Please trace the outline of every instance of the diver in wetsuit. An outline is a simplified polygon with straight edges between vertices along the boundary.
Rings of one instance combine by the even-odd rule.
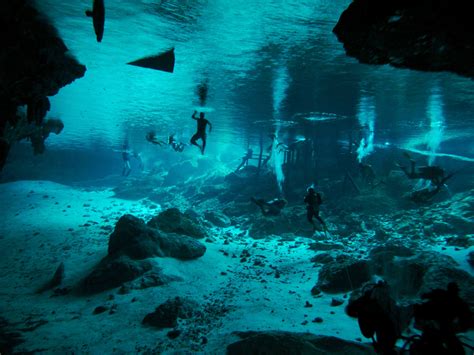
[[[319,215],[319,208],[322,203],[322,198],[320,193],[317,193],[313,187],[307,189],[307,193],[304,199],[304,203],[306,204],[307,214],[307,220],[311,223],[313,227],[313,231],[316,231],[316,227],[314,222],[313,217],[317,219],[321,224],[325,233],[327,232],[327,228],[325,223]]]
[[[268,202],[262,199],[257,199],[253,197],[251,199],[252,203],[253,202],[258,206],[260,207],[261,211],[264,216],[275,216],[279,215],[282,209],[286,206],[287,202],[285,199],[276,199],[278,198],[268,201]]]
[[[416,167],[416,162],[407,154],[404,155],[410,160],[410,169],[401,165],[397,164],[400,169],[402,170],[409,179],[421,179],[428,180],[436,186],[440,185],[442,180],[446,178],[444,169],[438,166],[424,166]]]
[[[205,116],[204,112],[200,112],[200,114],[199,118],[196,117],[197,111],[194,111],[192,118],[193,119],[197,121],[197,132],[192,136],[191,141],[190,139],[191,144],[195,145],[199,148],[200,148],[202,155],[204,155],[204,149],[205,151],[207,137],[206,130],[206,126],[209,125],[209,132],[213,131],[212,130],[212,124],[208,120],[203,117]],[[200,146],[196,141],[199,139],[203,140],[202,141],[202,146]]]

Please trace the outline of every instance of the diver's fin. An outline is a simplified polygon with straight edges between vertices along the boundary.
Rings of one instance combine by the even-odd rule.
[[[161,54],[151,56],[142,58],[128,63],[127,64],[131,65],[163,71],[172,73],[174,70],[175,59],[174,48],[171,49]]]

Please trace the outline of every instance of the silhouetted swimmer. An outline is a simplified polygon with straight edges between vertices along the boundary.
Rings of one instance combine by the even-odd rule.
[[[174,138],[175,134],[171,134],[168,138],[168,143],[172,148],[173,150],[177,152],[181,152],[184,150],[185,146],[185,144],[181,142],[179,142]]]
[[[362,179],[366,184],[370,185],[374,185],[376,177],[376,175],[371,165],[369,164],[364,163],[360,162],[359,165],[359,173]]]
[[[321,224],[325,233],[327,232],[327,228],[325,223],[319,215],[320,211],[320,206],[322,203],[322,198],[320,193],[315,191],[316,190],[312,187],[307,188],[307,193],[304,199],[304,203],[306,204],[307,214],[307,218],[308,222],[312,224],[313,228],[313,231],[316,231],[316,226],[313,220],[313,217],[317,219]]]
[[[253,197],[251,199],[252,203],[253,202],[258,206],[260,207],[261,211],[264,216],[275,216],[279,215],[282,209],[286,206],[287,202],[285,199],[278,199],[278,198],[268,201],[266,201],[262,199],[257,199]]]
[[[270,134],[269,137],[271,139],[271,143],[266,149],[267,155],[265,159],[263,161],[262,165],[265,166],[267,165],[272,156],[273,151],[273,147],[274,143],[277,139],[276,135],[274,134]]]
[[[156,133],[152,131],[151,131],[147,133],[145,137],[147,141],[153,144],[157,145],[162,146],[166,145],[166,142],[160,140],[156,137]]]
[[[410,161],[410,169],[401,165],[397,164],[398,166],[405,174],[409,179],[422,179],[431,181],[435,186],[440,185],[441,181],[445,179],[445,170],[438,166],[424,166],[416,167],[416,163],[406,152],[405,155]]]
[[[193,116],[192,114],[192,119],[195,119],[197,122],[197,131],[192,137],[190,141],[191,144],[195,145],[200,148],[202,154],[204,155],[204,153],[206,145],[207,137],[206,130],[206,126],[209,125],[209,132],[213,131],[212,130],[212,124],[206,119],[205,118],[205,114],[204,112],[200,112],[200,114],[199,118],[196,117],[197,111],[194,111]],[[203,140],[202,141],[202,146],[195,142],[199,139]]]
[[[103,35],[104,31],[105,13],[105,8],[103,0],[93,0],[93,9],[85,12],[88,17],[92,17],[95,34],[96,34],[97,42],[101,42]]]
[[[130,152],[128,142],[126,142],[123,144],[122,151],[122,155],[123,165],[122,176],[123,176],[127,177],[130,173],[132,169],[131,170],[130,157]]]

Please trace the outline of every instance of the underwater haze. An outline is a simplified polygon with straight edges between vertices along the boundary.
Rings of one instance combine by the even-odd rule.
[[[65,125],[61,132],[41,132],[45,150],[39,155],[34,134],[15,137],[0,176],[1,219],[0,234],[0,353],[77,354],[113,353],[222,354],[374,354],[407,348],[421,338],[431,331],[424,321],[443,322],[434,310],[455,308],[452,324],[439,326],[427,349],[472,354],[474,292],[474,80],[449,72],[428,72],[362,63],[348,55],[333,30],[351,0],[138,0],[106,1],[103,40],[97,41],[92,19],[84,13],[93,6],[91,0],[33,1],[43,20],[53,24],[71,56],[86,67],[86,73],[48,98],[51,106],[44,119],[59,119]],[[172,72],[127,64],[139,59],[160,54],[174,55]],[[373,338],[364,327],[364,316],[374,323]],[[17,117],[28,118],[28,104],[17,108]],[[153,60],[155,65],[171,64],[162,58]],[[438,289],[438,298],[429,293]]]

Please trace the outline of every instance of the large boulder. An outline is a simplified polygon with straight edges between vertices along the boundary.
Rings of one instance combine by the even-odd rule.
[[[310,333],[297,333],[278,331],[263,331],[261,332],[250,331],[246,332],[235,332],[242,339],[227,346],[227,355],[255,354],[305,355],[329,354],[336,355],[350,354],[354,355],[371,354],[375,354],[371,347],[357,343],[330,336],[315,335]]]
[[[320,289],[325,292],[332,293],[347,292],[359,287],[366,282],[370,280],[371,276],[369,264],[367,260],[361,260],[345,256],[339,256],[336,260],[328,263],[323,266],[319,272],[317,286]]]
[[[197,258],[205,254],[206,248],[203,244],[196,240],[185,235],[179,235],[171,233],[167,234],[159,231],[146,225],[143,220],[131,215],[124,215],[119,220],[116,225],[114,232],[110,235],[108,251],[110,256],[117,255],[126,255],[134,259],[143,259],[151,257],[171,257],[185,260]]]
[[[344,45],[347,55],[355,57],[362,63],[375,64],[390,64],[395,66],[427,71],[451,71],[464,76],[474,77],[474,31],[472,31],[472,14],[468,0],[464,2],[459,1],[454,3],[449,0],[414,1],[408,0],[354,0],[342,14],[333,31]]]
[[[204,238],[208,236],[206,229],[201,224],[198,220],[187,214],[184,214],[176,208],[170,208],[160,213],[155,217],[150,220],[147,224],[152,228],[156,228],[164,232],[179,234],[199,239]]]

